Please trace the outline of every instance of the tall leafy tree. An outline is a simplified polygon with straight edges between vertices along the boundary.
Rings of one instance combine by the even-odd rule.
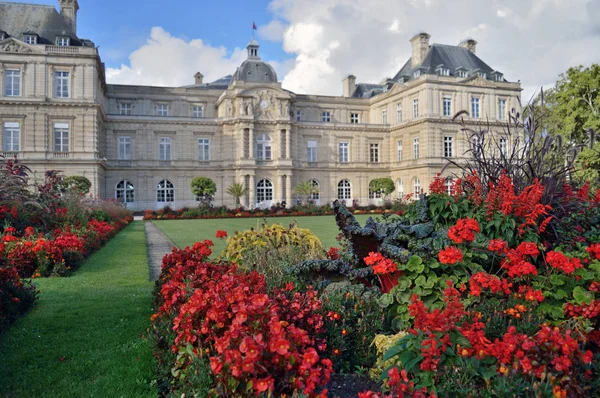
[[[379,178],[371,181],[369,185],[369,189],[374,192],[381,192],[385,200],[389,199],[389,197],[395,190],[395,184],[391,178]]]
[[[195,177],[190,184],[192,193],[196,196],[199,197],[202,203],[207,204],[211,201],[213,196],[216,192],[216,185],[213,180],[207,177]]]

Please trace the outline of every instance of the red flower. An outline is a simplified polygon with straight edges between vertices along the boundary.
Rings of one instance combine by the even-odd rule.
[[[463,260],[463,255],[462,251],[458,248],[450,246],[438,252],[438,258],[442,264],[454,264]]]
[[[600,260],[600,243],[597,243],[590,245],[586,250],[590,257]]]
[[[339,249],[335,247],[330,247],[326,254],[328,258],[332,260],[336,260],[339,259]]]
[[[430,194],[446,195],[447,194],[447,190],[445,184],[445,178],[441,177],[439,172],[433,179],[429,187]]]
[[[211,369],[215,375],[219,375],[221,372],[223,367],[223,363],[216,357],[211,357],[210,359],[210,363]]]
[[[216,233],[216,238],[221,239],[221,238],[225,238],[229,235],[228,234],[226,231],[222,230],[217,230]]]
[[[493,252],[500,253],[505,253],[508,249],[508,245],[504,240],[500,239],[493,239],[495,240],[490,240],[488,246],[488,250]]]
[[[475,219],[469,218],[459,219],[455,225],[451,227],[448,231],[448,237],[456,243],[461,244],[464,240],[469,242],[475,240],[475,233],[480,233],[480,228],[478,223]]]
[[[522,242],[516,249],[516,250],[521,256],[530,255],[534,257],[540,254],[536,244],[532,242]]]
[[[578,258],[570,258],[563,254],[563,253],[551,251],[546,254],[546,259],[549,264],[553,267],[557,269],[561,270],[567,274],[573,273],[576,269],[584,267],[583,266]]]

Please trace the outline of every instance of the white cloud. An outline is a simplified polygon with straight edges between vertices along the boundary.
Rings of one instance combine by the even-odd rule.
[[[271,41],[282,41],[283,37],[286,27],[281,21],[277,20],[273,20],[266,25],[258,27],[258,34],[260,38]]]
[[[163,86],[177,86],[193,84],[194,80],[193,75],[199,71],[204,75],[205,82],[213,81],[228,74],[232,74],[246,57],[245,49],[236,48],[230,55],[224,47],[213,47],[198,39],[187,41],[173,36],[159,27],[154,27],[146,44],[131,53],[129,57],[130,65],[122,65],[118,68],[108,68],[106,74],[108,82],[114,84],[133,84]]]

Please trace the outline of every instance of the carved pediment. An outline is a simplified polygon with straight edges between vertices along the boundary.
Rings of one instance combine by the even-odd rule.
[[[469,85],[476,86],[495,87],[496,85],[494,82],[483,78],[479,76],[478,76],[466,82]]]
[[[33,47],[28,45],[27,44],[13,38],[9,38],[0,42],[0,52],[19,53],[39,53],[40,51]]]

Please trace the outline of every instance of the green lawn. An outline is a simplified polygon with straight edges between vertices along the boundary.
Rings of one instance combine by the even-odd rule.
[[[150,324],[152,283],[148,281],[148,267],[143,222],[134,222],[115,237],[102,249],[90,257],[71,278],[36,279],[41,295],[37,307],[13,325],[0,339],[0,396],[13,397],[157,397],[157,390],[149,384],[154,377],[153,360],[149,342],[140,336]]]
[[[215,234],[217,230],[226,230],[230,236],[235,232],[259,226],[263,223],[263,218],[230,218],[228,219],[196,220],[160,220],[154,221],[158,228],[170,238],[172,242],[180,248],[187,246],[191,246],[193,243],[207,239],[212,240],[215,244],[213,252],[218,254],[224,249],[224,241],[215,238]],[[308,228],[319,237],[322,242],[325,249],[327,249],[331,246],[339,246],[335,239],[339,232],[335,222],[335,216],[312,216],[308,217],[279,217],[267,218],[268,224],[277,223],[287,226],[296,220],[298,225],[303,228]],[[357,215],[356,217],[362,226],[370,216],[366,215]]]

